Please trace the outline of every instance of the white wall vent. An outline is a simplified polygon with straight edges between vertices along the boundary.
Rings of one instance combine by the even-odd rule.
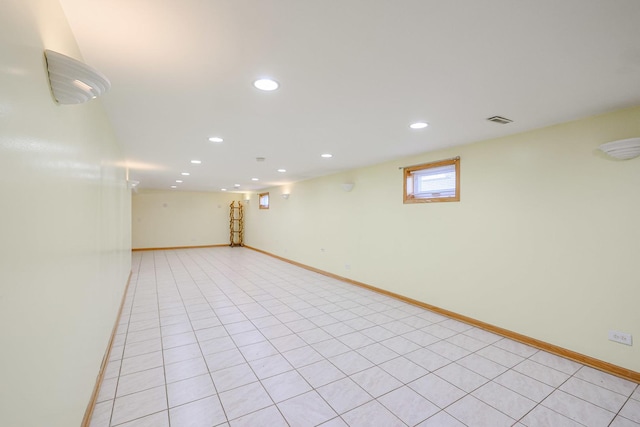
[[[493,116],[489,118],[486,120],[493,122],[501,124],[505,124],[512,123],[513,121],[509,119],[499,116]]]

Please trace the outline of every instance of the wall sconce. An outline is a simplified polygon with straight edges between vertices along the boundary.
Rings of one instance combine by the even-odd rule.
[[[354,187],[354,183],[344,183],[343,182],[342,187],[345,192],[351,192]]]
[[[640,138],[629,138],[631,139],[626,139],[614,141],[603,144],[598,147],[601,151],[614,158],[622,160],[626,160],[640,156]]]
[[[290,194],[288,193],[284,193],[280,196],[282,196],[282,198],[286,200],[287,199],[289,199]]]
[[[65,55],[49,50],[45,50],[45,55],[51,89],[54,97],[59,104],[80,104],[86,102],[91,99],[96,98],[104,93],[109,89],[111,85],[108,79],[98,71],[91,67],[83,63]]]

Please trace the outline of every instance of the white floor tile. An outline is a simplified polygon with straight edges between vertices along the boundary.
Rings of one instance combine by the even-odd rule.
[[[120,376],[117,386],[116,397],[119,397],[155,387],[161,386],[165,384],[164,367],[159,367],[143,371],[141,371],[127,375]]]
[[[207,427],[216,426],[226,421],[226,417],[217,395],[206,398],[191,402],[181,406],[174,407],[169,410],[171,427]]]
[[[556,390],[542,402],[542,405],[566,416],[571,419],[584,425],[592,427],[603,426],[608,426],[613,419],[615,414],[581,399],[559,390]]]
[[[625,396],[631,395],[638,385],[627,380],[611,375],[587,366],[583,366],[575,375],[575,377],[607,389]]]
[[[513,370],[509,370],[495,379],[493,381],[515,392],[536,402],[540,402],[553,392],[553,388],[545,384],[530,377]]]
[[[311,386],[308,383],[297,371],[290,371],[268,378],[262,381],[263,385],[273,400],[273,401],[277,403],[290,398],[294,397],[312,390]]]
[[[115,399],[112,418],[111,421],[112,425],[116,425],[139,418],[167,409],[167,402],[165,388],[164,386],[157,387],[121,397]]]
[[[376,366],[355,374],[350,377],[372,396],[374,397],[378,397],[402,386],[403,383],[379,367]]]
[[[464,427],[466,426],[444,411],[441,411],[436,414],[423,422],[417,425],[417,427]]]
[[[326,360],[321,360],[321,361],[299,368],[298,371],[312,387],[317,388],[324,385],[345,377],[345,374],[338,369],[330,362]]]
[[[348,378],[344,378],[339,380],[318,388],[317,391],[332,408],[339,414],[346,412],[372,400],[372,397],[352,380]]]
[[[470,427],[503,427],[512,426],[516,421],[501,412],[470,395],[468,395],[454,403],[446,409],[446,412]]]
[[[570,376],[562,372],[538,363],[528,359],[515,366],[513,369],[514,370],[535,379],[555,388],[558,387],[567,380]]]
[[[218,393],[228,419],[231,420],[263,408],[273,405],[273,401],[269,395],[259,382],[249,384],[227,391]]]
[[[248,362],[259,379],[264,379],[294,369],[283,356],[279,354],[274,355]]]
[[[472,395],[487,404],[497,409],[512,418],[518,420],[535,407],[537,403],[513,391],[494,382],[490,382],[473,391]]]
[[[211,373],[216,390],[220,393],[234,388],[249,384],[257,381],[258,379],[251,368],[248,363],[244,363],[227,368],[215,371]]]
[[[559,389],[565,392],[594,404],[612,412],[617,413],[627,400],[627,396],[622,395],[578,378],[573,377],[566,381]]]
[[[165,410],[157,413],[140,418],[118,425],[118,427],[169,427],[169,413]]]
[[[342,415],[342,417],[350,427],[369,427],[374,426],[397,427],[406,427],[406,424],[377,401],[371,401],[348,412]]]
[[[465,396],[467,393],[434,374],[429,374],[414,381],[408,384],[408,386],[439,407],[444,408]]]
[[[523,418],[521,423],[529,427],[553,427],[557,426],[570,427],[581,427],[582,425],[544,406],[537,406]]]
[[[276,406],[274,405],[246,415],[231,421],[230,423],[231,427],[255,427],[259,426],[278,427],[289,427],[289,426]]]
[[[636,423],[628,419],[618,415],[610,425],[609,427],[639,427],[640,423]]]
[[[378,400],[381,403],[394,414],[407,424],[413,426],[425,420],[439,411],[438,407],[407,386],[404,386],[380,397]]]
[[[387,372],[405,384],[415,380],[420,377],[425,375],[429,372],[420,366],[401,356],[397,358],[381,364],[379,366]]]
[[[253,251],[237,248],[211,248],[134,253],[131,283],[118,328],[91,424],[95,427],[173,427],[286,426],[322,425],[332,427],[417,425],[444,427],[513,425],[519,427],[585,425],[589,426],[640,427],[640,390],[636,384],[389,297],[296,267]]]
[[[460,365],[453,363],[434,372],[436,375],[468,393],[473,391],[490,380]]]
[[[323,400],[316,391],[311,391],[306,393],[279,403],[277,405],[279,409],[289,424],[293,426],[306,427],[316,426],[333,418],[338,414]]]
[[[167,385],[167,390],[169,406],[170,408],[214,395],[216,392],[213,383],[209,374],[205,374],[184,380],[171,383]]]

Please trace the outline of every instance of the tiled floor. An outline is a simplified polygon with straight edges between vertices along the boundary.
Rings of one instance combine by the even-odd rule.
[[[213,248],[133,253],[134,272],[91,426],[153,427],[270,426],[442,426],[595,426],[640,427],[640,389],[638,385],[402,302],[297,267],[245,248]]]

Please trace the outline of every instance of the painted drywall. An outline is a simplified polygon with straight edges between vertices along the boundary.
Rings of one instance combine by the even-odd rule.
[[[606,340],[610,328],[632,334],[640,342],[640,284],[637,267],[640,254],[640,158],[626,161],[609,160],[596,149],[602,142],[640,136],[640,108],[633,108],[508,137],[438,151],[269,190],[272,196],[270,210],[257,210],[257,195],[253,195],[246,214],[246,244],[319,269],[390,291],[636,371],[640,371],[640,344],[630,347]],[[461,156],[461,199],[460,203],[402,204],[402,166]],[[342,191],[342,182],[355,182],[352,192]],[[285,191],[291,193],[287,200],[278,196]]]
[[[140,190],[132,196],[132,244],[135,249],[216,245],[229,243],[229,223],[230,203],[238,198],[242,195],[228,193],[146,190]]]
[[[43,50],[48,49],[82,59],[59,3],[47,0],[4,0],[0,6],[0,191],[1,201],[0,218],[0,426],[79,426],[90,399],[118,312],[130,270],[130,192],[126,186],[121,152],[99,100],[82,105],[61,106],[56,104],[50,92]]]

